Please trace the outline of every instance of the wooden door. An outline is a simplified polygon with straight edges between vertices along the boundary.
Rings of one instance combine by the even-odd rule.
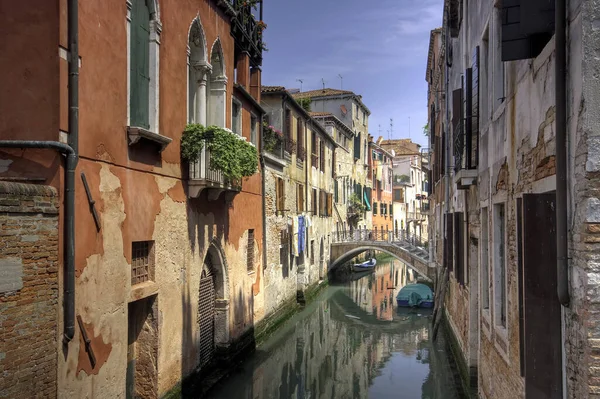
[[[558,399],[562,398],[562,358],[561,307],[557,295],[556,241],[555,192],[542,194],[524,194],[523,199],[523,261],[524,324],[525,346],[525,388],[526,398],[535,399],[539,398]]]

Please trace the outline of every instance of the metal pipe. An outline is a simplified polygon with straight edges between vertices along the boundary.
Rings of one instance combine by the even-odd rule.
[[[67,343],[73,338],[75,329],[74,291],[75,285],[75,237],[74,218],[75,196],[75,170],[77,159],[74,149],[70,146],[63,143],[50,141],[0,140],[0,148],[19,148],[52,149],[58,151],[66,155],[65,182],[64,217],[65,272],[64,275],[64,338]]]
[[[566,116],[567,109],[566,100],[566,0],[557,0],[555,11],[555,72],[556,134],[556,229],[557,251],[557,294],[560,302],[564,307],[569,306],[568,271],[568,249],[567,202],[567,157]]]

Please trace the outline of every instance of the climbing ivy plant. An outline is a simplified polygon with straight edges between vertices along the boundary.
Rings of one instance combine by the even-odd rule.
[[[198,160],[201,151],[205,144],[210,153],[210,168],[221,171],[226,179],[233,181],[239,180],[243,177],[249,177],[256,173],[258,166],[258,156],[256,147],[228,129],[216,126],[211,126],[205,127],[199,124],[188,124],[185,129],[181,141],[181,150],[182,158],[190,162],[194,162]]]

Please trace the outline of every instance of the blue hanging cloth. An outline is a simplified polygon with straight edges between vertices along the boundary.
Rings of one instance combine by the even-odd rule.
[[[304,216],[299,216],[298,219],[298,244],[299,252],[303,254],[305,247],[305,221]]]

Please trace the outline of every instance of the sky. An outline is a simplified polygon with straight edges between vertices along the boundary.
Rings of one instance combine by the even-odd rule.
[[[300,88],[301,84],[297,79],[303,79],[302,92],[322,88],[322,78],[326,87],[352,91],[363,96],[363,101],[370,110],[369,131],[376,139],[380,134],[387,140],[390,129],[390,117],[394,120],[392,138],[409,138],[426,148],[428,139],[423,135],[423,127],[427,122],[427,84],[425,80],[430,31],[442,25],[443,0],[270,0],[264,0],[263,17],[267,26],[264,37],[268,51],[263,53],[262,85],[282,85],[288,88]]]

